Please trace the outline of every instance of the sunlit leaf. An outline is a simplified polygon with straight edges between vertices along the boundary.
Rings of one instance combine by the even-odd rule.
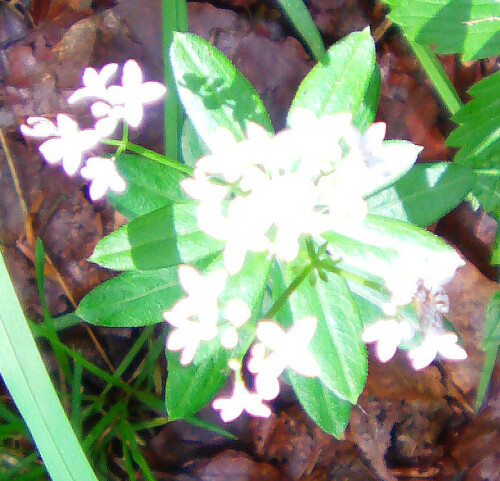
[[[428,45],[435,45],[437,53],[462,53],[464,60],[470,60],[498,55],[500,51],[500,5],[498,1],[484,0],[414,0],[410,2],[406,0],[385,0],[391,7],[389,18],[400,26],[406,36],[417,42]]]

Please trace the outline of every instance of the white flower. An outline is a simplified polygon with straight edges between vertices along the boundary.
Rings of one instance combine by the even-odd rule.
[[[451,360],[463,360],[467,358],[467,352],[461,346],[457,344],[458,340],[456,334],[448,332],[444,333],[431,332],[427,333],[422,344],[419,346],[410,350],[408,355],[411,360],[415,370],[421,370],[429,365],[439,353],[443,358]]]
[[[223,216],[220,211],[214,210],[210,205],[208,209],[202,209],[208,204],[201,202],[198,212],[198,225],[210,236],[225,241],[223,256],[226,269],[231,274],[235,274],[241,270],[248,251],[255,252],[262,252],[269,249],[269,240],[266,234],[270,227],[271,223],[268,213],[257,208],[256,204],[250,196],[244,197],[238,196],[231,200],[227,211],[227,215]]]
[[[234,298],[229,301],[223,311],[224,318],[229,321],[232,325],[228,326],[222,333],[221,340],[221,344],[227,349],[233,349],[237,344],[239,339],[237,329],[247,322],[251,316],[251,312],[247,304],[241,298]]]
[[[220,270],[211,272],[205,276],[192,266],[188,265],[180,265],[178,269],[178,273],[180,284],[188,295],[177,302],[170,311],[163,313],[169,323],[171,318],[182,319],[196,316],[200,322],[211,323],[215,324],[218,320],[219,316],[218,297],[225,287],[227,276],[227,272]]]
[[[368,172],[363,180],[364,184],[365,195],[366,195],[383,186],[404,173],[409,170],[416,160],[419,153],[423,148],[415,145],[409,142],[400,141],[396,142],[383,142],[386,132],[386,124],[381,122],[370,125],[362,135],[355,127],[348,132],[345,139],[351,148],[347,159],[356,162],[362,160],[368,168]]]
[[[443,285],[449,282],[455,275],[456,269],[465,263],[455,251],[445,252],[437,256],[426,258],[420,255],[419,252],[409,249],[400,256],[406,260],[384,275],[386,285],[391,294],[391,303],[397,306],[405,305],[410,303],[416,295],[420,284],[429,292],[436,294],[442,291]]]
[[[26,121],[27,125],[21,125],[20,128],[21,133],[25,136],[30,137],[46,138],[47,137],[57,136],[58,131],[56,125],[51,121],[43,117],[29,117]]]
[[[92,181],[89,191],[90,196],[92,200],[97,200],[103,197],[109,189],[115,192],[123,192],[126,187],[126,183],[117,170],[116,165],[113,159],[97,157],[93,157],[88,159],[85,166],[80,171],[81,176],[86,179]]]
[[[41,137],[44,136],[51,136],[56,137],[43,142],[39,147],[39,151],[48,163],[55,164],[62,161],[62,166],[66,173],[71,176],[77,172],[81,165],[83,152],[90,149],[96,145],[101,137],[96,131],[89,129],[81,131],[76,122],[66,115],[62,114],[58,114],[56,118],[56,126],[46,119],[38,118],[29,118],[27,121],[28,125],[32,125],[31,129],[21,127],[21,131],[26,135]]]
[[[116,73],[118,66],[115,62],[104,66],[98,72],[93,68],[89,67],[84,70],[82,77],[82,84],[85,86],[76,90],[67,100],[69,104],[73,104],[82,99],[87,98],[97,98],[106,99],[107,95],[106,94],[107,84],[111,78]]]
[[[319,375],[320,369],[316,359],[308,350],[308,346],[316,331],[317,321],[316,317],[308,317],[297,321],[286,333],[280,325],[272,321],[260,321],[257,326],[257,337],[264,346],[272,351],[269,356],[254,363],[250,359],[250,367],[253,371],[257,371],[256,382],[256,390],[263,399],[273,399],[279,394],[279,383],[278,378],[287,367],[304,376],[313,377]],[[259,355],[257,351],[252,350],[252,355]]]
[[[386,320],[380,320],[370,325],[364,329],[362,336],[363,343],[376,343],[376,353],[378,360],[384,363],[392,359],[400,343],[405,339],[411,339],[415,331],[408,322],[404,321],[399,322],[394,319],[388,319]]]
[[[241,415],[243,411],[245,411],[254,416],[261,417],[269,417],[271,413],[270,408],[262,403],[263,399],[256,393],[252,393],[247,390],[243,381],[236,378],[235,381],[232,396],[228,398],[218,398],[213,401],[212,405],[214,409],[219,410],[221,418],[224,422],[228,422],[232,421]]]
[[[165,320],[174,328],[169,334],[167,338],[166,346],[168,350],[175,351],[183,350],[179,361],[183,365],[187,365],[191,363],[201,342],[204,341],[209,341],[213,339],[217,336],[218,330],[216,324],[212,323],[193,321],[189,319],[173,315],[171,311],[163,313]]]
[[[138,127],[143,117],[143,105],[159,99],[165,94],[166,90],[165,86],[158,82],[143,82],[143,77],[141,69],[135,60],[129,60],[123,65],[122,76],[122,86],[108,86],[106,93],[106,99],[113,108],[117,108],[119,114],[127,123],[130,127]]]
[[[180,265],[178,271],[179,281],[188,295],[178,301],[171,310],[164,312],[164,318],[174,329],[167,338],[167,350],[183,350],[180,361],[184,365],[189,364],[193,359],[201,341],[209,341],[215,338],[218,333],[217,323],[219,315],[218,296],[224,288],[228,273],[222,270],[214,271],[204,276],[194,267],[187,265]]]

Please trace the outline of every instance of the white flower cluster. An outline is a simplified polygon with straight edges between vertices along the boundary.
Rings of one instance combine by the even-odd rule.
[[[55,123],[43,117],[29,117],[26,121],[26,125],[21,125],[20,130],[26,137],[49,138],[39,146],[39,150],[46,161],[52,164],[61,163],[63,170],[71,177],[80,169],[80,175],[91,182],[89,194],[93,200],[101,199],[109,189],[118,192],[123,192],[127,184],[117,171],[113,158],[91,157],[86,160],[86,164],[82,169],[83,154],[96,146],[100,140],[110,135],[115,131],[119,121],[124,120],[130,127],[138,127],[143,117],[143,105],[161,98],[166,92],[165,86],[157,82],[144,82],[140,66],[133,60],[129,60],[123,65],[122,76],[122,84],[108,86],[109,81],[117,73],[118,64],[107,64],[98,72],[92,68],[85,68],[82,79],[83,87],[75,91],[68,99],[68,103],[72,104],[83,99],[96,99],[89,109],[97,120],[93,129],[80,130],[78,124],[65,114],[57,114]]]
[[[467,358],[467,353],[458,343],[458,338],[456,334],[445,330],[442,316],[449,312],[449,299],[442,286],[454,276],[456,269],[464,263],[455,256],[450,256],[437,266],[419,266],[420,275],[408,265],[404,271],[386,279],[387,286],[392,295],[391,302],[383,307],[388,318],[379,320],[365,328],[362,338],[365,343],[376,343],[376,355],[381,362],[387,362],[393,357],[399,345],[414,338],[419,331],[423,338],[422,343],[408,351],[408,356],[415,370],[420,370],[430,365],[437,355],[450,360],[463,360]],[[400,306],[406,305],[413,302],[417,312],[420,324],[420,329],[416,329],[414,325],[405,320],[398,320]],[[426,276],[420,274],[425,271],[428,267]]]
[[[239,143],[230,132],[222,128],[217,131],[212,146],[212,153],[199,159],[196,164],[193,177],[183,181],[182,186],[189,196],[199,201],[198,222],[200,229],[212,237],[225,241],[224,254],[225,266],[230,274],[236,274],[243,265],[247,252],[267,252],[285,261],[292,261],[298,256],[301,235],[317,236],[328,230],[356,225],[362,222],[367,212],[366,195],[382,185],[398,171],[413,164],[418,152],[412,144],[409,149],[382,144],[385,134],[385,123],[372,124],[363,135],[353,126],[351,114],[344,113],[318,118],[308,109],[296,109],[289,121],[290,127],[272,136],[261,126],[251,122],[247,128],[247,138]]]
[[[229,367],[235,371],[234,389],[231,398],[217,398],[213,403],[213,408],[221,411],[221,417],[225,422],[232,421],[244,411],[256,416],[269,417],[271,410],[262,402],[276,398],[280,391],[279,377],[285,369],[289,368],[305,376],[316,377],[319,373],[319,367],[314,357],[307,349],[315,333],[317,321],[313,316],[298,321],[287,331],[274,321],[266,320],[258,322],[256,332],[258,341],[251,350],[251,356],[248,362],[248,370],[255,375],[255,392],[250,392],[241,377],[241,363],[232,358],[229,362]],[[164,320],[174,328],[168,335],[166,348],[173,351],[181,351],[180,361],[181,365],[188,365],[193,361],[201,342],[213,340],[220,335],[221,344],[228,350],[235,349],[239,340],[238,329],[250,319],[251,312],[247,304],[240,298],[234,298],[228,301],[224,307],[221,306],[220,296],[224,289],[228,273],[224,270],[214,271],[204,275],[190,265],[181,265],[178,270],[179,282],[188,295],[181,299],[168,311],[164,312]]]

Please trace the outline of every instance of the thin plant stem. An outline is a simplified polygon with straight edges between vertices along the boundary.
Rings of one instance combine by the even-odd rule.
[[[112,146],[118,146],[120,151],[128,150],[132,152],[143,156],[149,159],[168,166],[173,168],[181,172],[191,175],[194,169],[176,160],[173,160],[163,155],[141,146],[130,142],[125,143],[127,144],[122,149],[123,141],[119,140],[102,140],[102,143]]]
[[[13,159],[8,145],[2,129],[0,127],[0,142],[5,155],[12,179],[13,179],[14,186],[22,212],[27,240],[29,245],[34,245],[35,239],[29,211],[17,173]]]
[[[167,93],[165,99],[165,152],[167,156],[173,159],[179,159],[179,142],[183,121],[183,114],[176,90],[176,85],[169,56],[169,52],[173,39],[175,30],[182,32],[187,31],[188,25],[187,4],[186,0],[162,0],[163,40],[164,62],[164,70],[165,84],[167,88]]]

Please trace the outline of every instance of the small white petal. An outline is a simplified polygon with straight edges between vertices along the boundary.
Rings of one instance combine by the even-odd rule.
[[[222,332],[221,339],[221,343],[223,347],[229,350],[233,349],[237,346],[239,337],[238,338],[238,334],[236,330],[233,326],[229,326]]]

